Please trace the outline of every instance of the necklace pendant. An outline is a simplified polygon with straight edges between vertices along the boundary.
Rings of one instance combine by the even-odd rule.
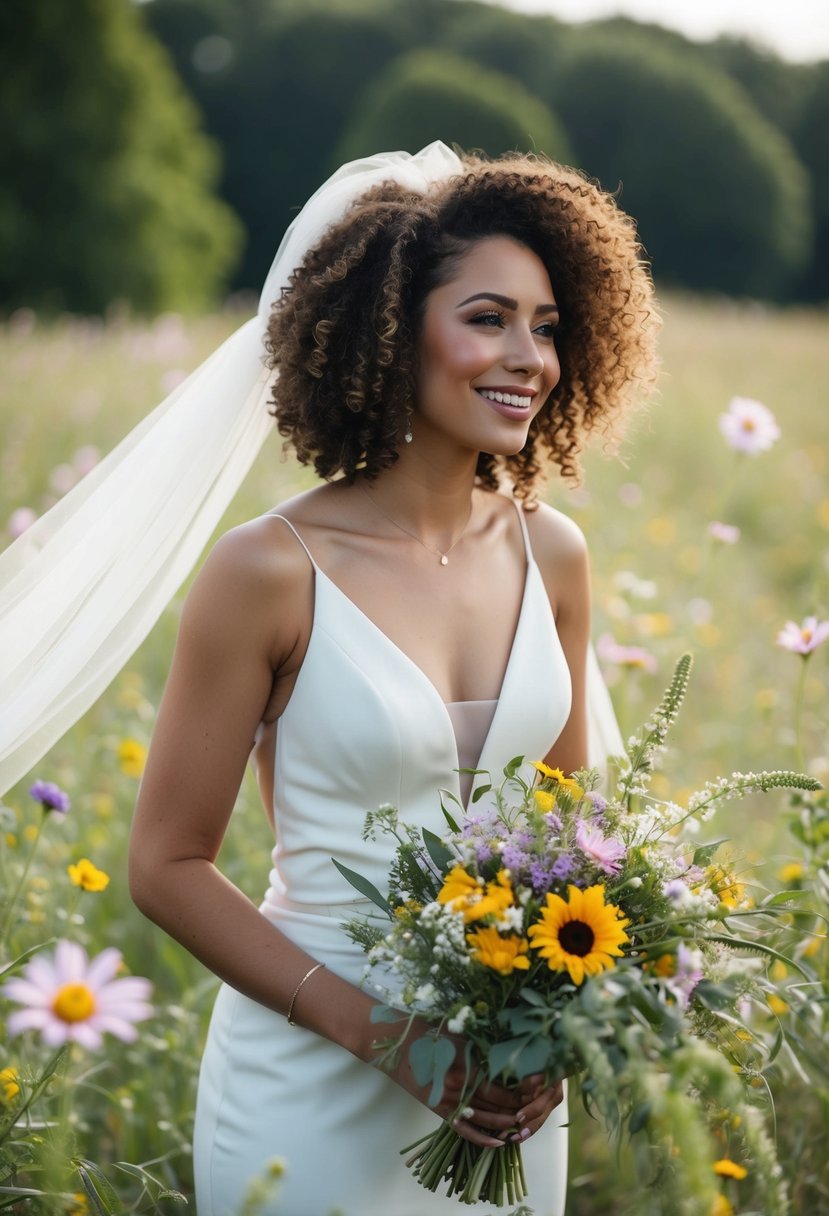
[[[441,554],[440,559],[440,563],[442,566],[446,566],[449,564],[449,560],[447,554]]]

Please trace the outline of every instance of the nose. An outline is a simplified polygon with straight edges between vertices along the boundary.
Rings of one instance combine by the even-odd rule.
[[[512,332],[512,341],[505,362],[505,369],[514,372],[522,372],[530,376],[538,375],[544,370],[545,364],[544,356],[531,330],[516,327]]]

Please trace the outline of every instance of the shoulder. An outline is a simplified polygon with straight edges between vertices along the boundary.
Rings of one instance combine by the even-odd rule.
[[[268,514],[236,527],[223,535],[211,549],[188,594],[182,619],[182,628],[212,639],[216,643],[233,638],[267,651],[275,666],[292,650],[312,614],[313,569],[309,558],[288,525],[274,514]]]
[[[527,526],[535,559],[542,568],[552,565],[585,566],[588,558],[587,544],[583,532],[575,522],[560,511],[542,502],[535,510],[522,512]]]

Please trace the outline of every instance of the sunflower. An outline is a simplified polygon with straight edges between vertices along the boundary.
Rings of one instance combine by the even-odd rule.
[[[580,985],[586,976],[592,976],[615,965],[612,956],[622,956],[622,945],[630,940],[623,928],[629,923],[617,906],[605,903],[605,888],[602,883],[581,890],[573,885],[568,885],[568,900],[549,892],[539,920],[527,930],[533,946],[546,959],[551,970],[567,970],[573,983]]]
[[[467,941],[472,949],[474,961],[495,971],[502,975],[509,975],[515,970],[528,970],[530,963],[528,957],[528,943],[525,939],[515,935],[502,936],[495,927],[481,927],[468,934]]]

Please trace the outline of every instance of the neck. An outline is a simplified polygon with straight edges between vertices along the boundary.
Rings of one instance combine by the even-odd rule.
[[[452,543],[468,523],[476,473],[477,457],[468,457],[463,461],[432,460],[424,453],[418,453],[409,448],[401,452],[400,459],[368,485],[369,494],[395,519],[415,531],[424,541],[442,549]]]

